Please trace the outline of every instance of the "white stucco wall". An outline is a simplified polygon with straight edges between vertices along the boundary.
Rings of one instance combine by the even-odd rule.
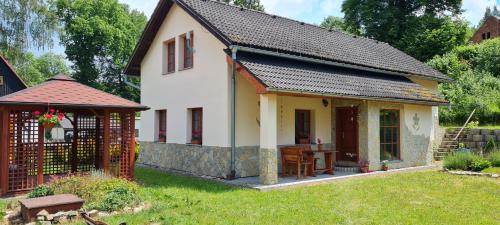
[[[229,81],[228,66],[226,60],[226,55],[223,51],[224,45],[184,11],[174,4],[158,32],[156,37],[141,64],[141,103],[152,108],[142,114],[141,141],[155,141],[155,110],[167,109],[167,143],[184,144],[188,142],[188,120],[188,108],[203,107],[203,145],[225,147],[230,147]],[[179,71],[179,36],[193,30],[194,36],[194,68]],[[162,76],[163,60],[163,42],[176,37],[176,72]]]
[[[322,98],[295,97],[289,96],[278,96],[277,102],[278,106],[277,124],[278,132],[278,145],[286,145],[295,144],[295,110],[311,110],[311,131],[314,143],[318,137],[324,143],[331,143],[331,101],[328,99],[329,105],[325,107],[322,102]],[[251,84],[239,75],[237,76],[237,127],[236,126],[237,133],[236,138],[237,146],[259,146],[259,141],[260,128],[259,126],[260,120],[259,97],[254,88]]]

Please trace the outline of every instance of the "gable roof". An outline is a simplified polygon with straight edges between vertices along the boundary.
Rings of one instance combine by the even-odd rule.
[[[46,106],[49,104],[55,106],[67,106],[77,108],[107,108],[145,110],[149,108],[132,101],[104,92],[79,83],[63,74],[59,74],[43,83],[39,85],[26,89],[1,97],[0,98],[0,105],[33,105]]]
[[[423,104],[436,105],[447,104],[448,102],[424,87],[411,81],[407,78],[402,76],[396,76],[372,72],[326,65],[321,65],[270,56],[264,56],[259,54],[241,53],[238,57],[238,63],[244,68],[257,78],[259,82],[265,86],[266,90],[271,92],[298,93],[306,93],[344,98],[353,98],[371,100],[378,100],[400,102],[409,102]]]
[[[24,88],[27,88],[27,84],[24,81],[15,71],[5,58],[0,54],[0,61],[6,65],[6,66],[11,72],[18,81],[19,79],[19,81]]]
[[[125,74],[139,75],[141,61],[149,48],[157,32],[170,8],[174,2],[188,13],[212,33],[227,46],[236,45],[307,57],[358,66],[401,73],[405,75],[418,75],[430,79],[445,81],[452,79],[408,55],[385,43],[366,38],[358,37],[340,32],[332,31],[313,25],[261,12],[246,9],[211,0],[160,0],[142,36],[130,61],[125,70]]]

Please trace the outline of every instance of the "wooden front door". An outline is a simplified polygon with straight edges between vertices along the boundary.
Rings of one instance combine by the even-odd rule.
[[[357,122],[358,108],[356,107],[340,107],[336,109],[336,161],[347,161],[358,162],[359,158],[358,139],[358,120]]]

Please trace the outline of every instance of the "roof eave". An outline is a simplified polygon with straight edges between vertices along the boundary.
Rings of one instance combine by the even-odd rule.
[[[376,101],[393,102],[402,103],[406,103],[422,105],[441,106],[447,105],[450,103],[445,100],[441,102],[441,101],[420,100],[396,98],[385,98],[381,97],[363,96],[344,95],[338,94],[329,93],[304,91],[288,90],[273,88],[268,87],[266,92],[275,93],[300,94],[307,95],[311,95],[329,97],[333,98],[354,99],[359,100]]]
[[[101,109],[122,110],[127,110],[142,111],[149,110],[150,108],[146,106],[141,105],[137,106],[127,106],[107,105],[103,105],[81,104],[67,104],[55,103],[51,103],[50,106],[53,107],[71,108],[78,109]],[[7,102],[0,102],[0,106],[25,106],[46,107],[48,103],[30,102],[9,102],[5,101]]]

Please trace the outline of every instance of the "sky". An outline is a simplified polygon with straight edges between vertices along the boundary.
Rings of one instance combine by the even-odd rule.
[[[265,11],[268,13],[274,14],[313,24],[320,24],[325,17],[332,15],[342,17],[341,6],[343,0],[260,0],[261,4],[265,6]],[[462,9],[464,10],[463,17],[475,26],[483,16],[487,6],[497,5],[500,6],[500,0],[463,0]],[[158,0],[119,0],[119,2],[128,4],[132,9],[136,9],[145,13],[149,18],[154,10]],[[53,49],[45,50],[61,54],[64,52],[64,47],[57,45]],[[44,52],[35,51],[37,52],[34,53],[38,55]]]

